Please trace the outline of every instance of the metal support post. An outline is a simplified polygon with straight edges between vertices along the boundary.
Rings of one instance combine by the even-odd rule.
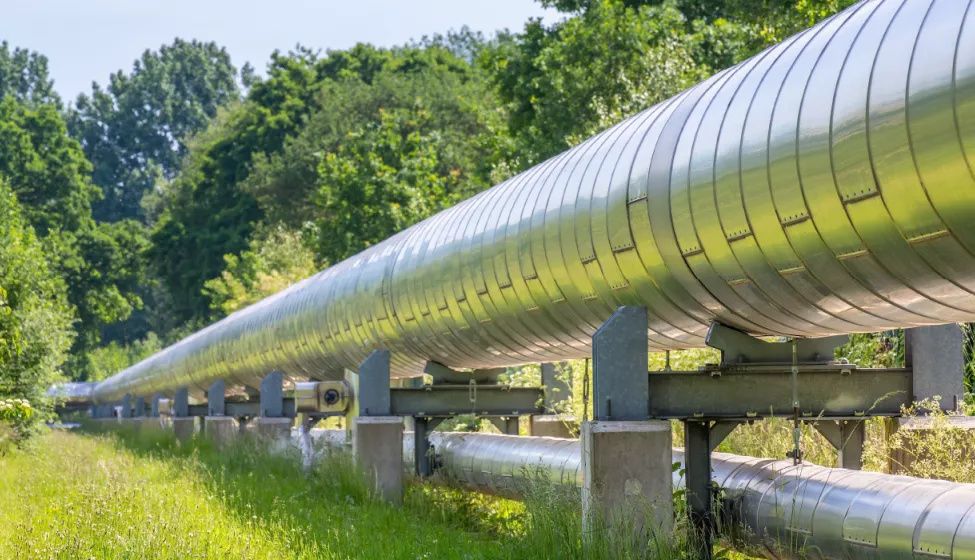
[[[390,365],[390,352],[386,350],[376,350],[369,355],[361,365],[359,371],[358,404],[361,416],[391,416]]]
[[[422,477],[432,475],[435,469],[433,450],[429,440],[430,433],[444,420],[441,418],[436,418],[416,417],[414,420],[414,460],[415,474]]]
[[[490,420],[493,425],[503,434],[508,435],[519,435],[519,416],[509,416],[507,417],[491,417]]]
[[[840,468],[855,470],[861,470],[863,465],[863,448],[865,440],[865,424],[863,420],[848,420],[832,421],[822,420],[812,424],[830,443],[838,452],[838,463]]]
[[[173,400],[173,428],[176,436],[179,441],[185,443],[189,442],[192,438],[195,431],[195,417],[189,416],[189,412],[188,389],[184,387],[177,390],[174,395]]]
[[[838,459],[840,468],[855,470],[861,470],[863,466],[863,454],[865,439],[865,422],[860,420],[854,421],[839,421],[840,434],[842,446],[838,451]]]
[[[558,415],[560,403],[572,399],[572,388],[570,383],[563,378],[563,368],[569,368],[568,363],[564,362],[556,363],[542,363],[540,367],[541,371],[541,382],[543,390],[543,402],[544,414],[530,416],[530,431],[532,436],[541,436],[567,438],[573,438],[573,431],[568,424],[575,424],[578,419],[572,418],[565,418]]]
[[[144,397],[138,397],[135,399],[134,410],[134,416],[138,418],[145,417],[146,415],[146,402]]]
[[[157,418],[160,416],[159,406],[159,402],[163,397],[162,392],[158,392],[154,394],[151,400],[150,416]]]
[[[184,387],[177,390],[174,395],[173,402],[173,415],[176,417],[189,417],[189,410],[188,389]]]
[[[283,440],[289,437],[292,422],[291,418],[285,417],[284,410],[283,374],[279,371],[274,371],[265,376],[261,381],[260,390],[260,411],[261,415],[257,420],[257,431],[260,436],[273,440]]]
[[[126,393],[123,397],[120,404],[121,405],[120,418],[132,418],[132,397],[130,393]]]
[[[563,378],[563,368],[571,367],[565,362],[559,362],[557,363],[542,363],[540,367],[541,371],[541,380],[544,393],[543,401],[543,405],[547,414],[553,414],[558,413],[558,405],[572,397],[572,388],[569,381]]]
[[[684,460],[686,499],[689,515],[697,537],[698,553],[704,558],[711,558],[714,525],[712,515],[712,496],[710,455],[712,448],[710,439],[711,429],[709,422],[688,420],[684,423]]]
[[[625,518],[635,540],[645,545],[648,531],[660,535],[670,535],[673,524],[672,475],[672,435],[669,421],[649,420],[647,312],[645,307],[622,307],[593,335],[594,395],[595,421],[582,423],[581,444],[583,476],[582,501],[583,524],[588,534],[603,530]]]
[[[208,408],[207,415],[212,417],[225,416],[225,384],[223,380],[218,380],[211,385],[207,392],[207,400]]]

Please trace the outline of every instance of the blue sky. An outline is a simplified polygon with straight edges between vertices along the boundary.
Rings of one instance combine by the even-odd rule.
[[[132,62],[147,48],[155,49],[177,37],[214,41],[226,47],[238,69],[247,60],[262,73],[273,49],[287,50],[299,43],[313,48],[342,49],[363,41],[386,47],[465,25],[487,33],[504,28],[520,30],[528,17],[545,17],[549,22],[558,16],[532,0],[255,0],[1,0],[0,39],[47,55],[57,91],[67,100],[73,100],[79,92],[89,92],[92,80],[104,84],[111,72],[131,68]]]

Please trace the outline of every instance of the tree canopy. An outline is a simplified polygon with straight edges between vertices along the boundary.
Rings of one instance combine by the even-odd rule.
[[[118,221],[124,219],[142,219],[141,200],[160,180],[171,180],[176,174],[187,151],[186,140],[207,126],[217,113],[218,108],[240,99],[236,70],[226,50],[214,44],[176,39],[173,44],[163,46],[157,51],[147,50],[134,64],[130,74],[119,71],[111,76],[105,87],[93,83],[91,95],[80,94],[69,117],[72,136],[80,141],[87,157],[93,165],[92,180],[107,194],[94,204],[94,217],[100,221]]]

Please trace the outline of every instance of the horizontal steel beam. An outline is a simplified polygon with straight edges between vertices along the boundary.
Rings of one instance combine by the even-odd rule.
[[[420,388],[391,388],[391,412],[393,416],[446,417],[472,413],[478,416],[514,416],[544,413],[542,388],[512,388],[505,386],[493,386],[439,385]]]
[[[678,419],[698,418],[743,420],[767,417],[792,417],[792,376],[790,371],[746,371],[723,371],[719,376],[710,371],[654,372],[649,375],[651,417]],[[849,373],[828,369],[801,370],[798,377],[798,393],[800,397],[800,414],[806,419],[819,417],[838,418],[898,415],[902,405],[911,403],[911,375],[909,369],[856,369]]]
[[[257,417],[261,416],[260,409],[260,401],[235,402],[229,401],[225,403],[225,409],[224,416],[237,418],[244,417]],[[293,418],[297,416],[294,398],[285,398],[283,404],[283,412],[282,417]],[[189,416],[199,416],[204,417],[209,415],[208,404],[200,404],[198,405],[189,405]]]

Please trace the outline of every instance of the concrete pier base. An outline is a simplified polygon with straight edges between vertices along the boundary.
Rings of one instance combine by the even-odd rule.
[[[570,424],[572,420],[563,418],[557,415],[535,415],[531,417],[531,435],[541,437],[570,438],[574,439],[578,436],[573,433]]]
[[[141,423],[141,430],[146,431],[157,430],[161,429],[163,425],[160,417],[145,416],[139,419]]]
[[[260,438],[272,441],[276,441],[289,440],[291,436],[291,428],[293,422],[291,418],[263,417],[258,417],[252,424],[255,434]]]
[[[142,431],[141,430],[143,422],[143,418],[139,417],[124,417],[119,419],[119,427],[125,430],[136,432]]]
[[[584,483],[582,491],[583,521],[587,531],[598,531],[605,527],[623,525],[636,539],[644,531],[651,531],[659,535],[669,536],[673,528],[672,449],[671,425],[668,421],[641,420],[637,421],[595,421],[581,423],[581,443]]]
[[[223,416],[207,416],[204,420],[204,428],[206,436],[221,447],[229,445],[235,439],[239,432],[234,418]]]
[[[177,438],[180,442],[187,443],[193,438],[196,430],[196,417],[172,417],[172,427]]]
[[[353,452],[357,465],[365,471],[378,495],[390,503],[397,504],[402,503],[404,470],[403,465],[403,422],[401,417],[395,416],[367,417],[359,416],[354,419],[353,438]]]

